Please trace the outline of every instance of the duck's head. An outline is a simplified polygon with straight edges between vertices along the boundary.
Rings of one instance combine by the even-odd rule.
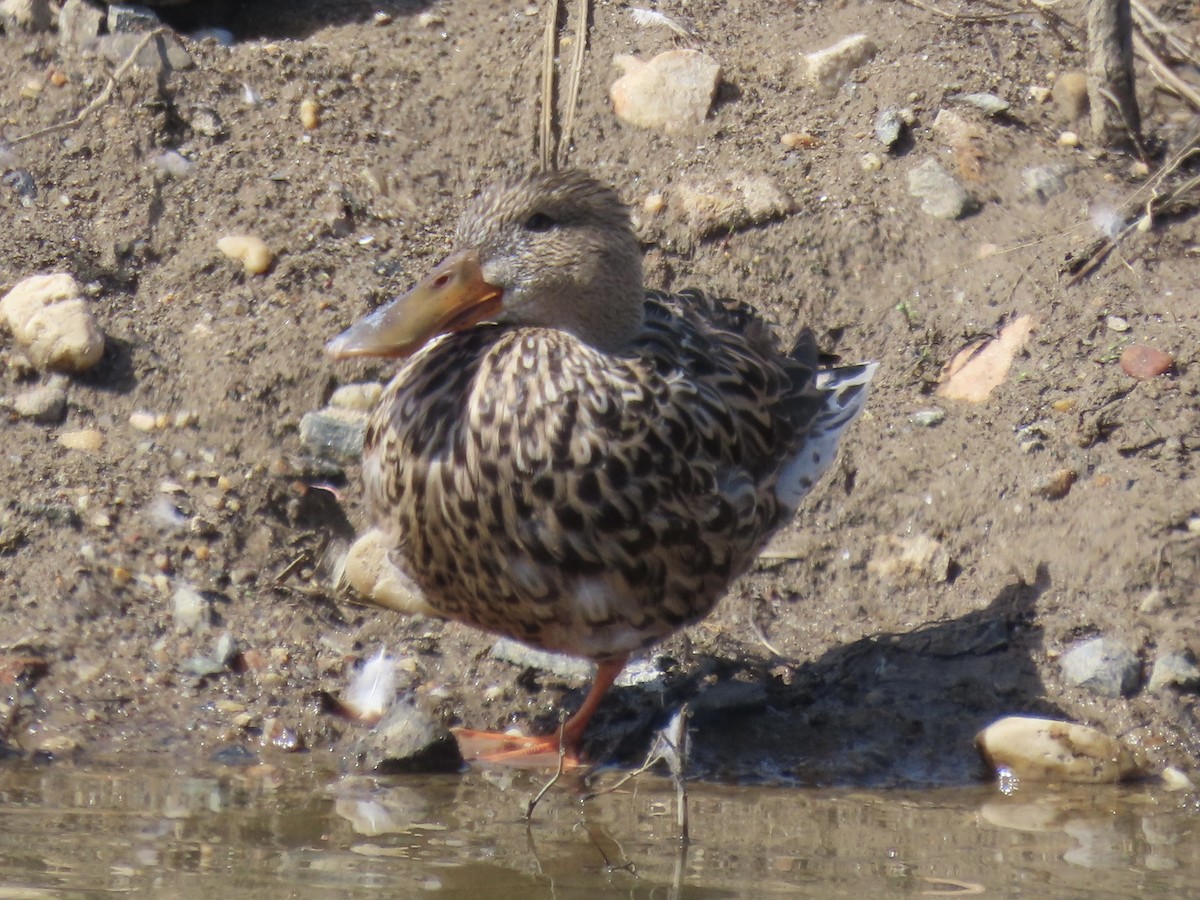
[[[601,350],[617,350],[642,328],[643,291],[640,247],[634,235],[626,207],[612,189],[577,171],[534,174],[485,190],[465,211],[456,231],[455,250],[407,293],[373,312],[327,344],[326,351],[335,358],[355,356],[408,356],[439,334],[462,330],[483,322],[554,328],[566,331]]]

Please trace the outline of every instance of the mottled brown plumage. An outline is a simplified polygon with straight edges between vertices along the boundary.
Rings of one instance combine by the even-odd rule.
[[[485,193],[467,210],[457,232],[458,251],[405,298],[330,343],[333,354],[413,352],[390,384],[369,423],[364,450],[364,481],[373,524],[391,537],[392,557],[438,613],[543,648],[593,659],[602,665],[600,694],[630,654],[705,616],[832,461],[840,433],[860,410],[873,366],[817,372],[815,345],[807,331],[790,354],[779,352],[768,329],[750,308],[691,292],[672,295],[644,291],[639,250],[625,209],[614,192],[578,172],[533,175]],[[576,744],[599,696],[593,694],[569,737]]]

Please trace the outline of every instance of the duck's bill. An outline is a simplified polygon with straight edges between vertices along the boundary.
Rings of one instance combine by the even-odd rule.
[[[410,355],[439,334],[461,330],[494,318],[500,312],[502,289],[488,283],[484,279],[477,250],[466,250],[453,254],[441,263],[407,293],[376,310],[327,343],[326,352],[335,359],[359,356],[402,357]]]

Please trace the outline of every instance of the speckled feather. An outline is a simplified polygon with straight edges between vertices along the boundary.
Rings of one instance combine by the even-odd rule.
[[[363,474],[372,517],[393,537],[393,561],[408,574],[439,614],[542,647],[603,661],[619,659],[706,615],[831,462],[839,435],[861,407],[873,366],[817,372],[815,343],[806,331],[790,354],[779,352],[769,329],[749,307],[690,291],[675,295],[647,292],[637,335],[616,349],[602,349],[560,328],[507,324],[482,325],[435,339],[405,363],[383,396],[367,428]],[[489,228],[469,222],[459,229],[459,241],[487,242]],[[506,210],[485,197],[473,216],[503,218]]]

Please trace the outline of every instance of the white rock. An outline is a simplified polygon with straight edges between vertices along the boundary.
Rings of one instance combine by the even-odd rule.
[[[365,412],[370,411],[378,401],[383,392],[383,386],[376,382],[365,382],[344,385],[335,390],[330,398],[329,405],[336,408]]]
[[[12,333],[33,365],[38,368],[74,372],[82,372],[92,367],[103,356],[104,336],[75,280],[69,274],[59,273],[54,275],[33,276],[18,283],[0,301],[0,319]]]
[[[335,574],[334,581],[337,588],[349,587],[364,598],[382,607],[406,614],[436,616],[436,612],[426,602],[420,589],[390,561],[389,554],[392,544],[384,534],[376,529],[370,529],[358,538],[350,548]]]
[[[631,55],[618,55],[613,61],[624,73],[610,87],[610,96],[616,116],[625,124],[673,133],[687,130],[703,122],[715,96],[721,77],[721,67],[715,60],[699,51],[690,49],[677,49],[662,53],[647,62]]]
[[[887,535],[880,538],[867,565],[868,571],[885,582],[896,585],[908,585],[945,582],[950,576],[951,556],[942,543],[924,533],[903,537]]]
[[[828,48],[804,55],[804,70],[806,79],[818,92],[832,96],[850,76],[853,71],[874,57],[878,48],[866,34],[855,34],[844,38]]]
[[[674,216],[679,216],[692,238],[698,239],[711,234],[727,232],[787,215],[795,208],[790,196],[775,179],[764,175],[735,174],[722,179],[683,182],[673,190],[668,206]]]
[[[63,447],[74,450],[97,451],[104,445],[104,434],[96,429],[83,429],[65,432],[59,435],[58,440]]]
[[[232,234],[220,238],[217,243],[218,250],[231,259],[241,261],[247,274],[258,275],[265,273],[274,262],[274,253],[262,239],[252,235]]]
[[[1136,774],[1140,768],[1131,749],[1097,729],[1073,723],[1033,717],[1014,716],[1001,719],[979,732],[974,741],[986,763],[996,771],[1006,770],[1022,781],[1058,781],[1076,783],[1113,783]]]

